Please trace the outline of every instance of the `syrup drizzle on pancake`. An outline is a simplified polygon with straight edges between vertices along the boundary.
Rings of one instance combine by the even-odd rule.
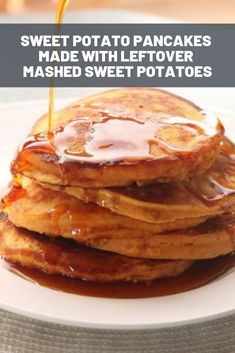
[[[168,156],[172,158],[192,153],[192,147],[187,147],[187,142],[197,137],[197,142],[203,141],[208,137],[214,136],[218,132],[219,122],[216,120],[213,125],[207,122],[207,117],[201,122],[188,119],[181,117],[158,117],[144,121],[132,119],[124,119],[106,115],[98,122],[93,122],[88,118],[73,120],[57,130],[53,132],[53,139],[46,133],[42,133],[31,136],[24,140],[19,149],[19,153],[17,161],[13,167],[13,172],[20,172],[27,169],[27,162],[24,167],[24,158],[27,154],[33,153],[42,155],[49,162],[54,162],[62,165],[68,162],[79,162],[85,165],[87,163],[95,165],[113,164],[118,161],[123,164],[129,164],[141,161],[146,161]],[[172,129],[176,129],[180,136],[179,140],[185,142],[186,147],[176,142],[169,142],[164,136],[164,130],[168,132]],[[151,153],[154,148],[161,148],[161,152],[157,158]]]
[[[195,177],[190,180],[184,184],[188,190],[194,194],[197,197],[205,204],[209,206],[215,205],[220,200],[225,197],[231,195],[235,193],[235,146],[232,142],[226,139],[221,142],[221,148],[219,156],[212,166],[209,171],[200,176]]]
[[[1,200],[0,211],[7,213],[8,209],[9,206],[14,202],[23,197],[27,194],[26,190],[21,187],[21,185],[13,184],[15,185],[12,185],[10,190],[5,197]]]

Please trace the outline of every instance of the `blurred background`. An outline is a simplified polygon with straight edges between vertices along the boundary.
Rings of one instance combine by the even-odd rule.
[[[204,22],[229,23],[235,23],[235,0],[146,0],[142,1],[130,0],[70,0],[69,10],[100,9],[104,8],[109,9],[113,9],[132,10],[162,17],[166,17],[176,21]],[[0,0],[0,12],[9,14],[36,13],[47,12],[55,9],[58,0]]]

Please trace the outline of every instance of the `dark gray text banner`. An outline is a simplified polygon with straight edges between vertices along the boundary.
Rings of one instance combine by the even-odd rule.
[[[235,24],[91,24],[63,24],[57,33],[54,24],[0,24],[0,87],[49,87],[52,77],[56,87],[146,87],[150,86],[167,87],[235,87]]]

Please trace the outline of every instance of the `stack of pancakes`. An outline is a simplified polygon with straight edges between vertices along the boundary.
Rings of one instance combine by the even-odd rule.
[[[224,135],[224,129],[219,121],[190,102],[165,91],[150,89],[123,89],[110,91],[77,101],[54,115],[53,132],[47,132],[48,116],[41,117],[34,126],[30,135],[21,144],[17,155],[12,164],[13,181],[9,193],[4,197],[0,222],[0,252],[5,259],[32,268],[38,268],[49,273],[58,273],[68,276],[94,281],[143,281],[179,275],[199,259],[210,259],[233,252],[235,245],[235,225],[233,211],[235,200],[235,147]]]

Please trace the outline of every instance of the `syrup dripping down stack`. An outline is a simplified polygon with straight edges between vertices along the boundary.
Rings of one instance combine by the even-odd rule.
[[[2,201],[3,207],[0,222],[0,252],[6,260],[31,268],[38,268],[50,274],[58,273],[66,276],[100,282],[157,280],[161,278],[178,276],[189,268],[196,261],[215,258],[233,252],[235,245],[235,232],[233,211],[235,200],[235,147],[224,135],[223,125],[214,117],[202,111],[192,103],[165,91],[150,89],[124,89],[110,91],[80,100],[54,114],[53,133],[47,134],[47,115],[40,118],[34,126],[30,135],[21,143],[12,167],[13,180],[11,189]]]

